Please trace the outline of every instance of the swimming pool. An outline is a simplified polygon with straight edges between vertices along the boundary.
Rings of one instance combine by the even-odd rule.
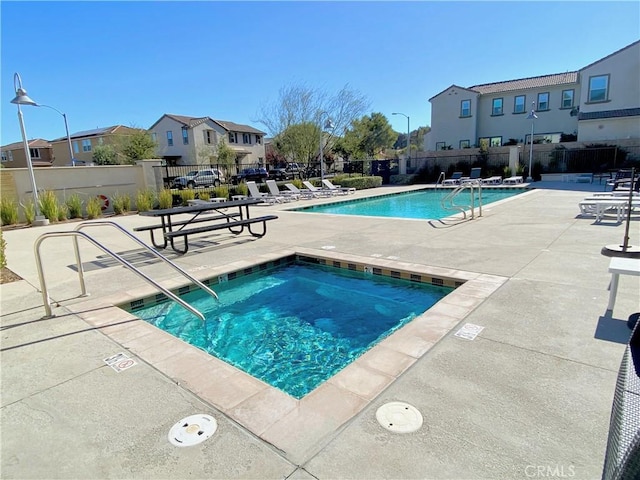
[[[451,189],[423,189],[417,191],[384,195],[377,197],[342,201],[321,205],[309,206],[291,209],[298,212],[387,217],[419,219],[431,219],[435,220],[445,218],[459,212],[459,209],[445,209],[441,204],[442,199],[451,192]],[[498,188],[492,187],[482,189],[482,204],[484,205],[515,196],[528,190],[524,188]],[[456,199],[456,205],[470,205],[470,193],[463,192]],[[476,189],[474,195],[475,206],[478,207],[478,194]]]
[[[171,301],[132,309],[135,315],[189,343],[298,399],[306,395],[382,340],[423,313],[453,290],[440,279],[411,276],[403,280],[401,272],[390,272],[391,276],[384,276],[382,270],[358,271],[353,264],[346,269],[299,260],[268,268],[257,268],[249,274],[218,284],[216,290],[220,298],[219,303],[197,289],[181,296],[206,316],[205,324]]]

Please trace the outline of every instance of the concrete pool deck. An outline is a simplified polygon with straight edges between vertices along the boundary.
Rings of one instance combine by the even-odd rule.
[[[263,392],[223,365],[216,373],[226,387],[211,395],[210,365],[196,369],[179,363],[170,339],[149,327],[148,336],[134,332],[134,325],[146,327],[132,317],[119,322],[113,309],[103,307],[105,300],[133,298],[147,285],[90,245],[81,247],[89,298],[80,298],[71,240],[55,238],[43,243],[44,268],[51,297],[59,304],[52,319],[45,319],[32,245],[43,232],[73,229],[73,224],[4,231],[9,267],[25,280],[1,286],[2,314],[2,402],[1,465],[3,478],[511,478],[527,478],[544,471],[579,478],[600,478],[617,371],[629,332],[625,319],[640,309],[638,277],[621,277],[613,315],[606,315],[609,259],[599,254],[602,246],[621,242],[625,227],[610,216],[600,223],[579,216],[578,202],[601,185],[538,182],[537,189],[518,198],[485,206],[482,217],[464,222],[434,222],[285,212],[295,204],[259,207],[279,216],[263,239],[222,234],[202,237],[186,256],[168,255],[196,277],[285,251],[322,251],[328,255],[375,259],[504,279],[495,290],[465,310],[427,351],[372,394],[362,384],[359,391],[344,394],[361,376],[330,384],[331,391],[302,422],[295,421],[303,407],[291,406],[293,414],[277,436],[262,435],[283,411],[283,402],[268,400],[248,408]],[[86,232],[125,256],[165,286],[179,284],[172,272],[144,255],[134,243],[97,228]],[[166,436],[178,420],[200,412],[214,416],[219,430],[202,444],[184,449],[172,446]],[[423,428],[408,434],[393,434],[379,425],[374,414],[381,405],[394,401],[406,402],[422,412]],[[123,351],[138,363],[117,374],[102,359]],[[472,341],[452,335],[466,322],[485,329]],[[151,219],[131,215],[112,219],[129,230]],[[416,187],[389,187],[359,192],[357,196],[408,190]],[[631,244],[640,243],[638,221],[631,222]],[[247,404],[234,403],[238,391],[245,392]],[[359,367],[379,372],[387,364]],[[299,205],[328,200],[300,200]],[[346,418],[340,408],[356,412]]]

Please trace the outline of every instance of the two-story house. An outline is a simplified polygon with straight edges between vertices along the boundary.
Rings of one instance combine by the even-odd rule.
[[[1,164],[3,168],[26,168],[27,164],[23,141],[20,141],[0,147]],[[31,159],[33,167],[48,167],[53,165],[53,150],[50,142],[43,139],[34,139],[28,141]]]
[[[610,140],[624,138],[640,138],[640,40],[578,71],[547,75],[472,86],[467,88],[453,85],[429,99],[432,105],[431,131],[425,136],[425,150],[457,149],[484,145],[495,147],[507,144],[530,142],[531,131],[534,130],[534,142],[557,143],[563,138],[581,141]],[[533,110],[536,118],[529,116]]]
[[[265,166],[265,159],[264,132],[249,126],[222,120],[216,120],[209,117],[193,117],[170,114],[165,114],[148,129],[157,145],[158,156],[166,160],[168,165],[202,165],[215,163],[217,154],[217,146],[224,139],[228,145],[236,152],[236,164],[250,166]]]
[[[126,137],[140,130],[135,128],[128,127],[121,125],[106,127],[77,132],[70,135],[72,147],[73,157],[76,165],[90,165],[93,161],[93,153],[96,146],[101,145],[113,145],[117,148],[126,141]],[[67,166],[72,165],[72,161],[70,157],[67,136],[51,140],[54,159],[53,166]]]

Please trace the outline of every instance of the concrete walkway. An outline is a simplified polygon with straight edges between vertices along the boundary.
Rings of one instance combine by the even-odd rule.
[[[191,385],[185,385],[113,339],[106,331],[110,320],[98,329],[75,312],[110,315],[100,304],[107,297],[125,298],[144,285],[138,277],[118,266],[91,245],[81,245],[89,299],[80,297],[71,239],[53,237],[42,244],[45,274],[55,309],[53,318],[45,319],[33,249],[34,242],[43,232],[72,230],[74,223],[6,231],[8,267],[25,280],[1,286],[1,478],[263,478],[320,479],[351,478],[504,479],[542,477],[600,478],[617,371],[629,332],[625,320],[640,309],[639,277],[621,277],[614,312],[607,314],[609,259],[599,253],[603,246],[622,242],[625,227],[612,216],[599,223],[579,216],[578,202],[601,185],[538,182],[532,192],[484,208],[482,217],[467,221],[425,221],[320,215],[286,211],[292,204],[259,207],[278,216],[263,239],[222,234],[203,237],[185,256],[167,255],[184,268],[205,279],[208,273],[257,258],[303,249],[374,258],[501,277],[506,281],[374,399],[362,399],[363,408],[344,423],[337,422],[329,434],[314,439],[304,424],[288,433],[309,447],[300,451],[280,449],[226,414]],[[200,445],[181,449],[167,441],[168,430],[180,419],[199,413],[211,414],[218,421],[217,433]],[[391,401],[406,402],[419,410],[425,422],[417,432],[394,434],[378,425],[375,413],[380,406]],[[172,272],[141,254],[136,244],[99,227],[87,232],[136,263],[146,274],[171,283]],[[123,351],[138,363],[118,374],[102,360]],[[452,335],[465,322],[485,327],[472,342]],[[112,218],[128,230],[152,219],[132,215]],[[388,187],[355,193],[360,196],[410,190],[417,187]],[[631,244],[640,243],[638,216],[631,221]],[[299,201],[297,205],[329,200]],[[272,413],[262,411],[266,423]]]

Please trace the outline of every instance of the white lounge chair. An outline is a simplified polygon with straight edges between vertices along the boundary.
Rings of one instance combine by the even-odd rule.
[[[502,183],[502,177],[500,176],[493,176],[481,180],[482,184],[485,185],[498,185]]]
[[[614,197],[610,198],[602,197],[594,197],[585,199],[578,204],[581,214],[586,215],[595,215],[595,222],[600,222],[608,211],[615,212],[617,222],[621,223],[629,205],[629,200],[621,197]],[[640,199],[634,197],[631,201],[631,208],[633,212],[640,206]]]
[[[523,176],[512,176],[503,180],[503,184],[510,185],[519,184],[523,183]]]
[[[291,183],[285,183],[285,187],[290,191],[295,194],[299,196],[299,198],[306,199],[316,198],[317,196],[315,193],[307,189],[300,189],[293,184]]]
[[[473,183],[475,184],[480,182],[482,181],[481,176],[481,169],[480,167],[476,167],[471,169],[469,177],[463,177],[459,180],[461,185]]]
[[[327,189],[323,189],[316,187],[308,181],[303,181],[303,183],[307,188],[308,190],[312,192],[316,195],[325,197],[335,195],[333,194],[338,192],[333,192]]]
[[[287,202],[299,199],[299,195],[295,194],[290,191],[284,192],[280,191],[278,186],[275,180],[267,180],[266,183],[269,190],[271,196],[276,197],[282,197],[286,203]]]
[[[260,192],[258,187],[255,181],[247,181],[246,184],[249,191],[249,197],[261,199],[270,204],[276,203],[280,203],[284,202],[284,198],[281,196],[276,196],[262,192]]]
[[[442,185],[458,185],[460,182],[461,177],[462,179],[462,172],[453,172],[452,176],[448,179],[443,180]]]
[[[325,187],[329,190],[331,191],[335,191],[339,194],[347,195],[348,194],[355,193],[356,189],[352,187],[343,187],[339,185],[335,185],[328,179],[323,179],[322,182]]]

